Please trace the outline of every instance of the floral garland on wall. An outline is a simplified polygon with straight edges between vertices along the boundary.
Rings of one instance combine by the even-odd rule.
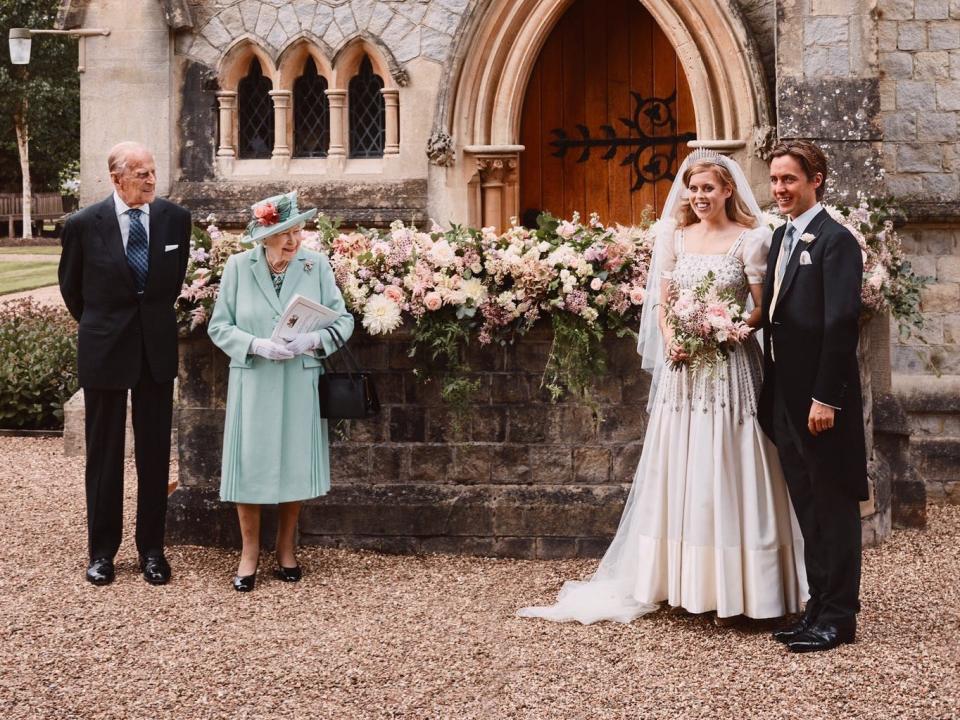
[[[653,247],[652,216],[636,227],[604,226],[594,214],[584,224],[576,213],[569,221],[543,214],[534,230],[515,225],[500,235],[488,227],[481,230],[454,225],[446,231],[436,225],[426,232],[396,220],[387,231],[360,229],[343,233],[335,222],[321,215],[314,231],[304,232],[304,245],[327,254],[348,307],[370,335],[388,335],[408,324],[412,333],[410,353],[424,379],[440,378],[443,398],[457,410],[466,410],[479,382],[471,379],[465,349],[474,342],[481,346],[513,343],[543,317],[551,322],[554,337],[542,381],[555,400],[566,391],[594,406],[589,388],[606,367],[602,341],[608,332],[636,335]],[[858,206],[849,208],[826,207],[831,216],[850,230],[860,245],[864,256],[863,308],[865,316],[891,311],[904,333],[922,326],[918,295],[926,280],[913,274],[893,225],[897,210],[888,202],[863,198]],[[219,230],[212,217],[206,230],[195,229],[185,284],[178,305],[179,320],[185,332],[199,331],[209,318],[227,257],[246,248],[242,237]],[[773,229],[785,221],[773,213],[763,218]]]

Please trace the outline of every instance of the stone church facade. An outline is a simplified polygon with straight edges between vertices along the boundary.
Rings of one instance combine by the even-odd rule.
[[[760,199],[768,198],[765,159],[777,138],[813,138],[831,155],[830,199],[853,202],[858,192],[894,195],[909,219],[902,231],[916,269],[932,279],[922,298],[927,325],[921,337],[892,342],[891,364],[880,368],[909,410],[915,450],[933,496],[960,498],[954,467],[960,455],[960,81],[960,0],[335,0],[62,0],[59,27],[106,27],[111,36],[86,39],[82,80],[81,203],[91,203],[109,192],[104,164],[107,148],[120,139],[139,139],[156,150],[161,193],[191,207],[198,219],[213,212],[223,224],[242,224],[251,201],[295,186],[310,204],[351,224],[382,225],[394,220],[504,226],[514,216],[526,221],[543,208],[561,214],[599,212],[605,221],[635,222],[644,208],[662,204],[671,171],[693,145],[728,152],[744,166]]]

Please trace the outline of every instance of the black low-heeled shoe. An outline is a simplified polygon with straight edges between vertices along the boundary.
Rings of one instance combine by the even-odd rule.
[[[254,590],[256,582],[256,571],[253,574],[245,576],[235,576],[232,581],[233,589],[239,592],[250,592]]]
[[[282,582],[299,582],[302,578],[302,568],[298,565],[291,568],[285,567],[278,563],[276,575]]]

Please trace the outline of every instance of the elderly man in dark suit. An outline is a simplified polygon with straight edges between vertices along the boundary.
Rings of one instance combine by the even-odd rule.
[[[171,573],[164,549],[174,379],[178,368],[177,326],[174,306],[183,282],[190,248],[191,220],[188,210],[162,199],[156,199],[156,170],[152,152],[138,143],[122,142],[109,151],[108,166],[115,193],[71,216],[64,226],[59,274],[60,289],[68,309],[78,323],[78,378],[84,393],[86,424],[86,485],[89,563],[85,579],[98,586],[114,580],[113,560],[122,539],[123,464],[127,392],[131,391],[135,453],[138,482],[136,540],[142,574],[150,584],[166,584]]]
[[[771,190],[780,210],[789,220],[774,233],[762,301],[765,354],[764,382],[760,397],[759,418],[764,429],[775,442],[803,537],[810,599],[800,620],[774,633],[774,638],[796,652],[822,651],[855,641],[861,567],[861,535],[859,501],[867,498],[866,454],[857,353],[863,267],[860,246],[849,231],[833,219],[821,203],[828,164],[820,148],[808,141],[793,141],[775,147],[770,167]]]

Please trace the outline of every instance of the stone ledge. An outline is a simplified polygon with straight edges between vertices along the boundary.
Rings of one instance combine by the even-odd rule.
[[[64,428],[63,432],[65,456],[72,457],[85,455],[85,411],[83,390],[79,389],[64,405]],[[125,428],[124,456],[130,458],[134,456],[134,441],[130,397],[128,392],[127,403],[127,412]],[[177,457],[178,449],[178,439],[177,432],[179,411],[176,399],[177,393],[178,381],[174,380],[174,402],[171,437],[171,457]]]
[[[941,223],[956,224],[960,218],[960,201],[935,201],[921,200],[909,197],[897,198],[901,209],[910,224],[933,223]],[[924,174],[919,172],[917,176],[922,178]]]
[[[912,443],[912,448],[915,459],[915,463],[927,482],[942,482],[947,483],[960,482],[960,438],[917,438]]]
[[[907,412],[918,413],[960,413],[960,375],[943,375],[939,376],[893,374],[892,379],[892,388],[895,395],[899,398]]]
[[[302,207],[315,207],[330,218],[342,218],[346,225],[386,226],[396,219],[401,219],[408,223],[422,223],[426,221],[427,192],[427,179],[371,182],[346,178],[336,182],[307,180],[293,176],[286,182],[271,179],[264,181],[255,177],[211,182],[176,182],[171,190],[169,199],[190,209],[197,224],[212,213],[223,227],[245,227],[250,218],[250,204],[264,197],[294,190],[299,191],[299,202]]]
[[[548,558],[598,556],[616,531],[629,486],[485,486],[457,487],[429,485],[348,485],[334,486],[328,495],[306,502],[301,513],[300,539],[303,544],[397,552],[443,552],[501,556]],[[172,494],[169,505],[168,538],[169,543],[232,546],[239,545],[239,530],[233,504],[220,502],[217,491],[194,488]],[[271,533],[265,530],[260,534],[267,538]]]

